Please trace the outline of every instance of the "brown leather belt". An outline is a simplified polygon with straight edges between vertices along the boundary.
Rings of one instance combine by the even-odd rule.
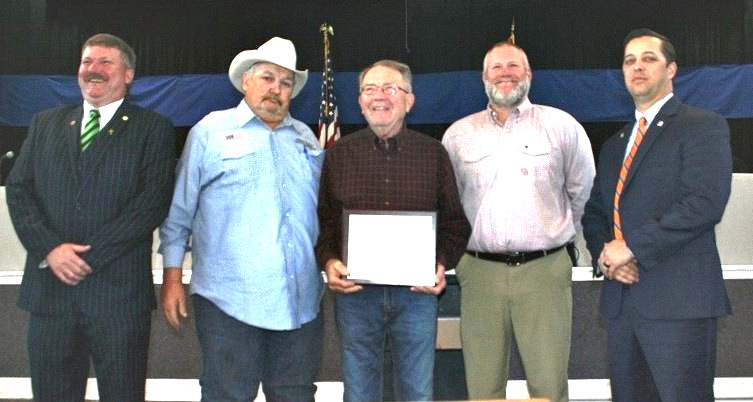
[[[498,253],[482,252],[467,250],[466,253],[480,259],[497,262],[504,263],[510,266],[517,266],[554,253],[566,247],[563,245],[552,249],[535,251],[508,253]]]

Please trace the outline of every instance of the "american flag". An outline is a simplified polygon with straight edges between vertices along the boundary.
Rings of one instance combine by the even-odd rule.
[[[324,38],[324,64],[322,82],[322,98],[320,106],[320,113],[318,127],[318,134],[320,145],[325,149],[331,146],[336,140],[340,138],[340,124],[334,89],[334,75],[330,53],[330,47],[329,36],[333,36],[333,28],[325,22],[320,28]]]

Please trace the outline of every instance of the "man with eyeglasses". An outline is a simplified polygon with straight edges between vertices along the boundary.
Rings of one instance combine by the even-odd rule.
[[[307,71],[296,71],[296,52],[292,41],[275,37],[253,50],[241,51],[229,66],[229,80],[244,96],[236,108],[210,113],[192,128],[179,163],[175,191],[170,212],[160,231],[165,271],[162,292],[162,308],[168,322],[177,329],[188,313],[181,268],[185,252],[192,250],[191,292],[198,338],[203,355],[201,379],[202,401],[247,401],[255,399],[260,382],[267,401],[313,401],[316,388],[313,382],[321,360],[322,326],[320,303],[324,290],[323,281],[315,260],[313,248],[318,234],[318,222],[315,216],[319,177],[323,155],[316,137],[308,126],[289,115],[289,103],[302,89],[307,79]]]
[[[532,75],[525,51],[511,43],[503,42],[493,45],[484,58],[482,76],[489,102],[486,109],[459,120],[448,128],[443,140],[454,166],[465,211],[473,226],[467,252],[458,265],[456,273],[461,289],[461,336],[468,391],[471,399],[505,398],[511,341],[516,340],[527,379],[530,397],[545,397],[558,402],[568,401],[568,365],[570,349],[572,305],[571,281],[573,264],[566,249],[580,231],[580,220],[591,188],[595,170],[590,142],[582,126],[566,112],[547,106],[532,104],[527,97]]]
[[[388,341],[394,370],[394,400],[432,400],[437,317],[437,297],[446,286],[445,269],[454,267],[464,250],[470,231],[470,226],[462,210],[452,167],[447,153],[440,142],[428,136],[406,128],[404,118],[416,102],[411,85],[412,74],[408,66],[397,61],[382,60],[364,69],[359,76],[360,91],[359,104],[369,127],[343,137],[327,151],[322,172],[318,212],[322,231],[316,248],[317,260],[326,273],[330,290],[336,292],[336,314],[341,343],[344,401],[383,401],[383,366],[385,345]],[[348,269],[343,263],[342,248],[342,222],[344,209],[415,211],[437,211],[437,221],[435,286],[393,286],[357,284],[347,279]]]

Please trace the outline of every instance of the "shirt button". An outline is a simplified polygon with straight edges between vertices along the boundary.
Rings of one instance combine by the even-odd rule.
[[[389,201],[385,201],[384,204],[384,205],[388,205],[386,206],[390,205],[390,202]]]
[[[386,180],[385,178],[385,183],[389,183],[390,181],[390,180],[388,177]]]

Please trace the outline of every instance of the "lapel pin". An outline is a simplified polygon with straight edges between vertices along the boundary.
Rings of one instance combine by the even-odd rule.
[[[122,116],[122,120],[124,121],[128,121],[129,117],[127,115],[123,115],[125,116]]]
[[[658,121],[657,124],[658,127],[662,127],[664,123],[663,121]]]
[[[622,138],[624,138],[624,132],[621,132],[619,137]]]
[[[109,129],[108,131],[108,135],[112,135],[114,133],[114,129]]]
[[[73,126],[77,123],[75,122],[77,121],[74,120],[70,121],[69,125],[72,126]]]

